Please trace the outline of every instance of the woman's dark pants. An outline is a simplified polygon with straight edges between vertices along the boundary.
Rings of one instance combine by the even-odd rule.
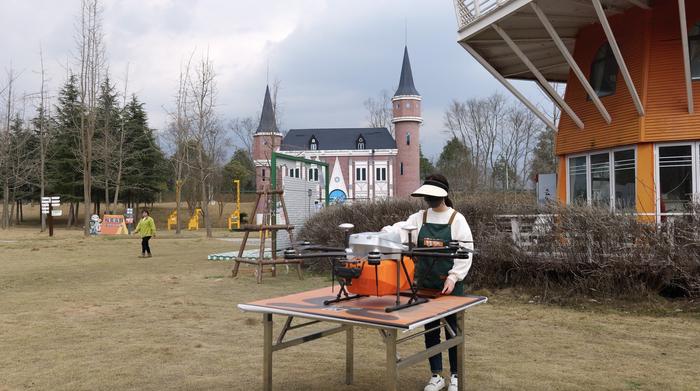
[[[424,334],[425,340],[425,345],[427,349],[440,343],[440,330],[439,328]],[[435,374],[442,372],[442,354],[439,353],[429,358],[430,368],[432,373]],[[457,347],[451,347],[448,352],[450,368],[451,374],[457,374]],[[456,332],[457,328],[457,318],[455,313],[447,316],[445,319],[451,328]],[[440,325],[440,320],[436,320],[425,325],[426,330],[436,327]],[[446,338],[450,340],[451,336],[445,329]]]
[[[151,254],[150,246],[149,245],[149,241],[151,237],[152,236],[147,236],[142,238],[142,254],[147,254],[145,253]]]

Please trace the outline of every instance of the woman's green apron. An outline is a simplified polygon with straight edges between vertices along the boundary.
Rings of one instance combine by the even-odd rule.
[[[454,264],[454,260],[446,258],[424,257],[419,257],[416,267],[415,275],[419,288],[442,290],[447,277]],[[427,223],[427,209],[423,215],[423,219],[422,226],[419,232],[417,242],[417,247],[442,247],[447,246],[452,239],[451,230],[451,226],[458,211],[454,211],[447,224],[443,224]],[[464,289],[462,281],[457,281],[451,295],[464,296]]]

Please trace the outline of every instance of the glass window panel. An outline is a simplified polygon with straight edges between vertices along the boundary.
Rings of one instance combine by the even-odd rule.
[[[700,79],[700,22],[695,24],[689,32],[689,51],[691,66],[691,74],[693,79]]]
[[[609,206],[610,202],[610,172],[609,153],[603,153],[601,154],[595,154],[590,156],[591,172],[591,196],[593,205],[600,206]]]
[[[569,198],[571,203],[586,203],[588,198],[587,195],[587,164],[585,156],[569,158],[569,170],[570,192]]]
[[[618,69],[618,66],[611,48],[609,44],[607,43],[600,47],[591,66],[590,81],[591,85],[599,97],[615,94]]]
[[[615,206],[616,210],[632,210],[636,209],[636,186],[635,169],[636,163],[634,150],[615,151],[614,154],[615,186],[614,184]]]
[[[659,147],[659,176],[660,198],[660,213],[673,212],[685,212],[688,204],[691,200],[693,191],[692,154],[692,150],[690,145],[684,145],[680,146],[675,146]]]

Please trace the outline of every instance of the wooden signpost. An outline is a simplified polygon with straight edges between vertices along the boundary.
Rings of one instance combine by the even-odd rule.
[[[52,237],[53,235],[53,217],[57,217],[62,216],[62,211],[60,208],[60,196],[53,196],[49,197],[41,197],[41,213],[47,215],[47,220],[49,228],[49,236]]]

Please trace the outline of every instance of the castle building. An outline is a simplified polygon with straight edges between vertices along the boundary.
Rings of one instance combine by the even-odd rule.
[[[556,131],[556,152],[558,156],[557,199],[564,204],[578,203],[637,213],[641,218],[656,221],[685,213],[700,193],[700,114],[696,108],[700,97],[700,88],[695,88],[700,78],[700,1],[680,0],[455,0],[458,23],[458,43],[489,72],[548,126]],[[560,122],[556,125],[519,91],[510,80],[529,80],[535,82],[562,112]],[[565,95],[550,86],[551,82],[566,83]]]
[[[283,136],[277,128],[274,111],[268,87],[266,91],[259,127],[254,135],[253,154],[256,170],[256,185],[259,189],[270,185],[270,158],[273,151],[306,159],[325,162],[329,165],[329,196],[334,202],[372,200],[393,197],[406,197],[419,186],[420,164],[419,151],[420,127],[422,123],[421,110],[421,97],[415,87],[407,48],[405,48],[398,89],[392,98],[394,137],[387,128],[313,128],[291,129]],[[319,181],[318,171],[290,169],[285,167],[278,175],[305,178],[311,181]]]

